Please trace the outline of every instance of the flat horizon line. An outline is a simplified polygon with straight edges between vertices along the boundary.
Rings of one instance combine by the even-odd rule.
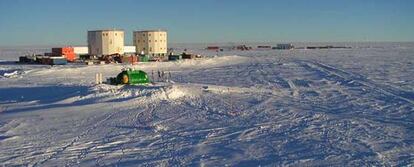
[[[266,44],[287,43],[302,43],[300,44],[307,43],[414,43],[414,41],[288,41],[284,42],[276,41],[265,42],[261,41],[250,41],[246,42],[240,41],[236,41],[238,42],[171,42],[167,43],[170,45],[185,44],[237,44]],[[78,47],[87,46],[87,44],[71,44],[63,45],[59,44],[55,45],[50,44],[34,45],[28,45],[25,44],[21,45],[0,45],[0,48],[4,48],[23,47],[43,47],[47,48],[52,47],[62,47],[67,46]],[[133,46],[133,44],[128,43],[124,45],[127,46]]]

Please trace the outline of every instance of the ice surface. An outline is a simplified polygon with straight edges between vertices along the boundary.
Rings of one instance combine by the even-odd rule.
[[[0,165],[71,166],[87,166],[108,165],[131,166],[142,165],[155,166],[159,165],[224,166],[274,166],[285,165],[308,166],[397,166],[412,165],[414,161],[414,43],[340,43],[332,45],[350,46],[354,49],[270,51],[220,52],[218,57],[212,57],[217,53],[201,50],[207,45],[177,45],[177,53],[184,49],[211,56],[207,59],[172,62],[139,64],[133,67],[151,73],[158,70],[171,71],[172,83],[158,83],[148,86],[115,86],[94,84],[95,73],[99,72],[111,78],[128,65],[101,65],[97,66],[75,65],[60,66],[26,65],[12,63],[25,49],[13,52],[8,50],[6,56],[2,48],[0,67]],[[300,43],[295,45],[319,45]]]

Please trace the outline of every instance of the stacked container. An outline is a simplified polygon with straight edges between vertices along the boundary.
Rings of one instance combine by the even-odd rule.
[[[136,64],[138,61],[138,57],[136,56],[130,55],[132,56],[122,56],[121,61],[121,63],[128,64]]]
[[[52,53],[55,55],[61,55],[67,59],[67,61],[73,62],[74,60],[75,62],[76,56],[74,50],[74,48],[70,47],[64,47],[60,48],[52,48]]]
[[[49,64],[50,63],[52,65],[63,65],[67,64],[67,59],[66,59],[62,57],[51,57],[50,60]]]
[[[139,62],[148,62],[149,60],[149,56],[147,55],[139,55]]]
[[[182,59],[182,56],[180,55],[169,55],[168,60],[171,61],[176,61]]]
[[[51,59],[49,58],[51,57],[47,57],[45,56],[43,57],[42,57],[39,59],[41,64],[47,65],[51,65],[52,63]]]

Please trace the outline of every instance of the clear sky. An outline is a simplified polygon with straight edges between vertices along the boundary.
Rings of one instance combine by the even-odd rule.
[[[27,45],[86,45],[86,30],[116,28],[125,30],[127,44],[132,43],[132,31],[147,29],[166,29],[169,33],[169,42],[180,43],[239,42],[302,42],[365,41],[414,41],[414,0],[253,0],[151,0],[147,1],[133,0],[0,0],[0,46]]]

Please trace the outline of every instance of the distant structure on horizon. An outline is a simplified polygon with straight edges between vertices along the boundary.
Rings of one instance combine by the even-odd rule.
[[[124,54],[124,31],[122,30],[117,30],[113,29],[115,30],[100,30],[88,31],[87,37],[88,49],[88,53],[91,55],[103,55],[120,54]]]
[[[133,44],[136,48],[136,53],[139,54],[143,53],[147,55],[158,57],[165,56],[167,55],[167,31],[161,30],[148,30],[144,31],[134,31],[133,34]]]

